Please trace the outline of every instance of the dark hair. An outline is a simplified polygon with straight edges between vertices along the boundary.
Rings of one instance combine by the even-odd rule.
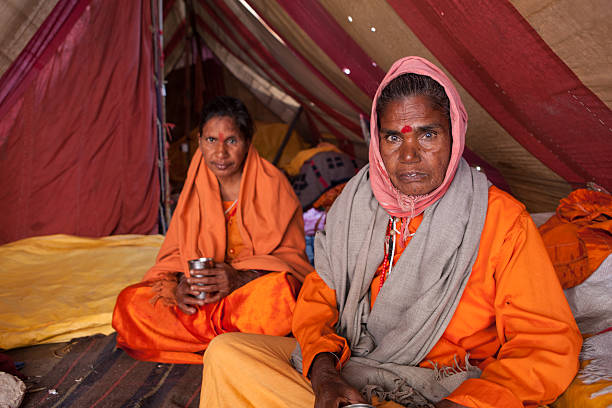
[[[395,78],[386,85],[376,102],[376,111],[378,119],[378,127],[380,127],[380,118],[389,103],[395,100],[411,96],[423,95],[428,97],[432,104],[432,108],[441,112],[449,118],[449,129],[451,129],[450,122],[450,101],[442,85],[428,76],[412,73],[406,73]]]
[[[221,96],[215,98],[204,107],[201,116],[198,129],[201,132],[207,121],[214,117],[231,117],[234,121],[247,142],[251,142],[254,132],[254,126],[253,121],[244,103],[238,99],[227,96]]]

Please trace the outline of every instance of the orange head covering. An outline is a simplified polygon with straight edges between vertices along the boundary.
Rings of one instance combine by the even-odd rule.
[[[370,169],[370,179],[373,192],[382,207],[390,214],[397,217],[413,217],[418,215],[444,195],[453,179],[464,149],[465,137],[467,126],[467,114],[459,95],[456,89],[448,77],[434,65],[421,57],[409,56],[396,61],[392,66],[381,83],[374,97],[370,121],[371,135],[369,151]],[[452,143],[451,156],[444,180],[440,186],[430,193],[420,196],[408,196],[402,193],[393,185],[380,155],[379,144],[378,120],[376,110],[376,103],[384,88],[395,78],[405,73],[413,73],[428,76],[442,85],[450,101],[450,115],[452,127]]]

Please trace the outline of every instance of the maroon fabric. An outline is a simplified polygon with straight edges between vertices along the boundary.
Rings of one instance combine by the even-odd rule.
[[[306,105],[302,105],[306,110],[307,112],[311,112],[319,121],[327,127],[328,131],[332,133],[337,138],[340,149],[346,151],[349,155],[354,156],[354,147],[347,137],[335,127],[325,120],[313,110],[306,107]],[[232,52],[230,47],[227,46],[224,39],[220,38],[202,19],[197,16],[197,24],[210,35],[230,53],[236,58],[240,60],[243,63],[247,63]],[[264,71],[268,70],[260,64],[257,59],[252,57],[245,48],[242,48],[239,42],[234,38],[232,33],[230,31],[225,33],[234,41],[234,43],[238,46],[245,52],[258,67]],[[295,92],[283,85],[281,82],[275,81],[276,85],[280,87],[283,91],[294,98],[295,100],[300,101],[300,99]],[[221,20],[217,21],[222,24]],[[213,12],[210,9],[209,12]]]
[[[574,74],[547,45],[529,24],[507,0],[482,0],[474,3],[457,0],[386,0],[428,48],[452,74],[505,129],[530,152],[555,172],[574,185],[593,180],[608,189],[612,189],[612,113]]]
[[[24,86],[23,93],[0,118],[0,244],[31,236],[64,233],[86,236],[101,236],[123,233],[149,233],[156,229],[159,196],[158,175],[156,164],[157,144],[154,129],[154,93],[152,73],[150,1],[92,0],[59,46],[53,49],[49,59]]]
[[[320,4],[317,0],[276,0],[292,18],[317,44],[336,64],[340,69],[349,68],[350,72],[349,76],[357,86],[361,88],[368,96],[373,97],[385,73],[379,66],[371,64],[373,61]]]

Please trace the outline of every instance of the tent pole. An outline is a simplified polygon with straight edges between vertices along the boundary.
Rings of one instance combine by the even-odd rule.
[[[165,88],[162,56],[163,52],[163,9],[162,0],[151,0],[152,32],[154,73],[156,100],[156,130],[158,146],[158,161],[160,194],[159,209],[160,229],[163,234],[167,232],[169,220],[171,216],[169,202],[169,183],[167,157],[165,131],[166,127],[165,120],[165,96],[166,92]]]
[[[273,165],[277,165],[288,142],[303,109],[301,105],[300,106],[293,118],[278,150],[273,160]]]

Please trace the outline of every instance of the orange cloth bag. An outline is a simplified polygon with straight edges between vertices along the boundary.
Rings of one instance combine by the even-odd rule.
[[[592,274],[612,251],[612,196],[606,193],[584,189],[578,189],[569,194],[569,196],[561,200],[555,215],[544,224],[538,227],[563,288],[567,289],[580,284]]]

